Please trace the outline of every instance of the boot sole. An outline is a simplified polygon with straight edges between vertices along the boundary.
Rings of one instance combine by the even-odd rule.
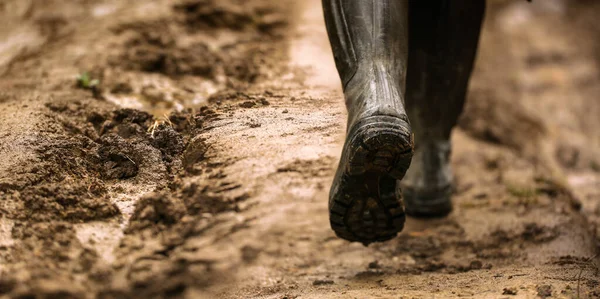
[[[386,116],[376,116],[365,119],[353,126],[348,136],[330,197],[329,206],[331,227],[338,237],[351,241],[357,241],[367,245],[373,242],[379,242],[386,241],[396,236],[404,227],[405,215],[401,194],[396,192],[396,182],[403,178],[409,166],[413,153],[413,139],[408,122],[398,117]]]

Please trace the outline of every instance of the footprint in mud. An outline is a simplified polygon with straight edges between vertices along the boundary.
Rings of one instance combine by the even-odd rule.
[[[284,166],[277,168],[277,173],[287,173],[292,172],[299,173],[302,177],[307,178],[316,178],[327,177],[333,174],[335,162],[336,162],[335,158],[329,156],[325,156],[314,160],[296,160]]]

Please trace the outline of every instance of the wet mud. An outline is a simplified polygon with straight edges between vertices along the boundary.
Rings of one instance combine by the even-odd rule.
[[[392,241],[367,247],[335,238],[327,220],[327,195],[344,137],[345,112],[318,1],[210,0],[154,1],[7,1],[0,3],[0,15],[10,22],[0,32],[0,296],[10,298],[392,298],[465,297],[488,298],[591,298],[600,296],[597,255],[600,233],[600,156],[599,113],[600,75],[598,27],[593,21],[600,8],[594,1],[491,1],[465,111],[453,136],[452,166],[455,172],[454,211],[447,219],[408,219],[405,231]],[[85,72],[91,80],[76,79]]]

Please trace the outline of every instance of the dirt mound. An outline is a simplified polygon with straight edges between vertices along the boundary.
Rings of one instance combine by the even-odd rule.
[[[286,17],[291,7],[282,3],[262,0],[248,1],[227,0],[223,1],[193,1],[161,2],[162,9],[146,17],[140,16],[107,26],[106,49],[93,55],[87,55],[81,59],[80,68],[88,71],[92,78],[99,80],[98,96],[131,108],[144,108],[159,117],[174,110],[182,111],[184,107],[200,107],[214,93],[225,90],[241,90],[252,84],[284,72],[286,67],[277,63],[287,57],[285,31],[291,21]]]
[[[208,173],[215,167],[204,155],[209,147],[192,138],[203,129],[205,122],[219,116],[206,109],[196,112],[188,110],[167,114],[160,119],[136,109],[116,109],[104,98],[137,96],[155,104],[192,95],[206,87],[205,80],[243,86],[265,76],[271,71],[265,62],[279,59],[274,53],[283,53],[273,41],[283,41],[276,31],[287,24],[277,4],[246,5],[235,1],[196,1],[176,4],[160,17],[138,18],[126,23],[102,24],[97,28],[108,28],[106,39],[111,48],[100,54],[93,45],[78,65],[89,71],[89,78],[99,80],[95,99],[86,86],[62,79],[53,81],[38,78],[32,67],[22,68],[33,77],[26,82],[4,83],[14,89],[2,94],[2,101],[9,103],[11,111],[26,111],[36,133],[25,147],[33,150],[25,162],[16,166],[18,176],[3,178],[0,193],[3,200],[0,209],[9,228],[9,239],[20,245],[0,248],[4,274],[0,283],[0,294],[10,296],[53,296],[82,299],[92,292],[100,297],[158,297],[181,294],[190,286],[208,285],[223,272],[211,269],[215,263],[232,262],[221,258],[218,251],[210,248],[216,234],[224,237],[239,229],[230,216],[218,216],[237,209],[249,195],[223,196],[223,192],[239,188],[235,183],[210,183],[220,179],[218,171],[205,182],[191,177]],[[124,237],[88,234],[89,226],[112,227],[130,217],[125,229],[117,229]],[[49,50],[25,59],[23,63],[46,62],[65,55]],[[29,102],[19,102],[36,84],[47,93],[42,97],[28,96]],[[114,249],[96,248],[100,238],[117,238]],[[191,236],[207,239],[202,245],[186,244]],[[153,191],[146,196],[129,204],[128,197]],[[174,89],[164,92],[162,82],[173,82]],[[19,60],[10,64],[9,73],[19,70]],[[199,260],[188,253],[196,251],[205,252]],[[73,28],[80,19],[58,26]],[[70,287],[74,278],[81,282],[81,288]],[[221,41],[221,35],[230,37]]]
[[[181,135],[174,128],[169,125],[165,123],[161,123],[154,127],[151,132],[152,144],[155,147],[161,150],[165,159],[171,160],[175,157],[177,157],[182,154],[182,153],[185,148],[185,144]]]
[[[261,64],[269,59],[268,54],[274,52],[274,47],[267,45],[282,38],[275,33],[288,24],[279,5],[268,1],[254,1],[250,2],[233,0],[223,1],[193,0],[195,1],[183,1],[173,4],[174,18],[168,18],[123,24],[113,28],[113,32],[126,37],[121,47],[124,51],[110,59],[110,64],[124,69],[163,74],[170,76],[194,75],[216,80],[224,76],[244,82],[252,82],[263,74]],[[231,42],[223,44],[213,38],[221,33],[233,36],[228,38]],[[202,33],[207,30],[210,32],[209,37]],[[187,41],[183,42],[181,36],[187,36]]]
[[[226,1],[210,0],[185,0],[177,2],[174,6],[175,11],[179,14],[179,19],[191,30],[199,30],[209,28],[227,28],[235,30],[259,30],[266,33],[271,33],[283,27],[287,24],[286,16],[281,7],[271,1],[250,1],[230,0]]]
[[[130,232],[160,225],[164,225],[169,226],[179,222],[179,221],[186,213],[186,209],[181,201],[164,194],[151,194],[139,200],[131,217],[128,232]]]
[[[95,252],[85,248],[78,240],[71,224],[56,222],[47,223],[42,222],[33,224],[18,223],[14,226],[12,234],[15,239],[20,241],[18,245],[12,248],[9,261],[18,265],[12,268],[10,275],[3,275],[0,281],[0,293],[4,295],[9,294],[13,297],[25,298],[38,296],[42,294],[49,297],[72,298],[84,298],[86,290],[92,285],[85,282],[81,284],[72,284],[76,277],[81,276],[93,275],[90,268],[97,262],[98,257]],[[27,281],[26,285],[23,280]]]
[[[59,220],[77,222],[107,219],[120,215],[120,212],[114,203],[111,202],[102,189],[102,185],[94,186],[54,184],[30,187],[22,192],[14,194],[8,199],[23,203],[23,210],[15,217],[22,220],[35,221],[40,222],[44,221]]]
[[[105,179],[124,179],[136,176],[138,174],[139,168],[134,160],[129,156],[133,156],[136,152],[133,146],[117,135],[106,135],[101,138],[102,145],[98,150],[98,154],[103,167],[102,172]]]
[[[17,296],[40,295],[82,299],[89,290],[110,285],[115,272],[106,266],[96,251],[80,242],[75,224],[97,221],[119,221],[123,214],[114,198],[116,192],[125,192],[124,187],[134,189],[136,185],[153,184],[158,190],[168,185],[168,171],[176,172],[177,162],[185,144],[181,135],[168,125],[155,125],[155,120],[150,114],[132,109],[114,109],[108,103],[94,99],[87,95],[77,92],[78,97],[62,94],[35,100],[42,101],[34,115],[42,116],[41,121],[33,123],[37,128],[36,142],[30,145],[33,154],[28,163],[16,169],[19,174],[4,184],[1,191],[3,216],[13,222],[11,238],[20,244],[2,252],[3,263],[13,271],[1,277],[0,289],[4,295]],[[81,288],[72,288],[70,283],[75,277],[82,282]],[[189,123],[187,116],[180,113],[178,119],[185,119]]]
[[[149,22],[134,25],[130,25],[115,31],[118,33],[130,34],[132,36],[122,45],[123,53],[111,59],[111,65],[129,70],[134,70],[153,73],[160,73],[169,76],[194,75],[205,77],[214,80],[217,74],[215,68],[221,61],[220,57],[204,43],[197,43],[186,46],[178,46],[175,41],[174,36],[178,35],[175,29],[171,29],[170,25],[163,22]]]

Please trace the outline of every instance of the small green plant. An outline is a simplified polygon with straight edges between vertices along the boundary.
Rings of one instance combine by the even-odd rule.
[[[100,86],[100,81],[97,79],[92,79],[89,74],[88,72],[84,72],[82,73],[76,77],[77,81],[77,87],[80,88],[84,89],[91,90],[94,97],[98,99],[102,99],[101,91]]]
[[[78,87],[86,89],[95,89],[99,86],[100,82],[98,79],[92,79],[89,74],[88,72],[83,72],[83,73],[77,76],[77,83]]]

